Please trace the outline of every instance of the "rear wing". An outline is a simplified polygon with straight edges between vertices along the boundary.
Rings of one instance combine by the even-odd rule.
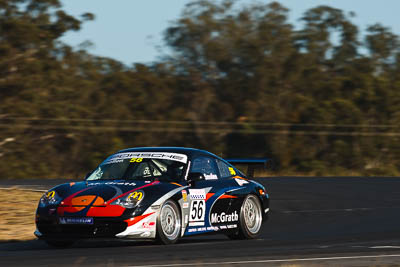
[[[272,162],[270,159],[266,158],[231,158],[229,159],[224,159],[228,162],[233,165],[246,165],[248,166],[246,175],[251,178],[252,177],[254,177],[254,170],[258,167],[263,167],[265,170],[269,164],[270,166]]]

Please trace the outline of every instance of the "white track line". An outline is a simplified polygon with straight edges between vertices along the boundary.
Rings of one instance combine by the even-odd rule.
[[[373,247],[369,247],[367,248],[374,249],[400,249],[400,246],[371,246]]]
[[[150,265],[131,265],[127,267],[164,267],[187,266],[211,265],[232,264],[247,264],[264,263],[287,262],[322,261],[337,260],[356,259],[381,258],[400,257],[400,253],[395,255],[379,255],[357,256],[352,256],[332,257],[308,258],[286,259],[265,260],[245,261],[237,261],[215,262],[205,262],[183,263],[172,264]]]
[[[393,207],[384,207],[364,208],[352,208],[336,209],[316,210],[272,210],[273,212],[280,213],[309,213],[328,212],[347,212],[362,211],[366,211],[384,209],[399,209],[400,207],[395,206]]]

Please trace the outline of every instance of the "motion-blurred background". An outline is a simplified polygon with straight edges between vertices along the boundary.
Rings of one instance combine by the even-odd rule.
[[[162,43],[154,45],[163,47],[163,53],[150,63],[134,62],[130,64],[108,57],[91,54],[91,42],[85,42],[78,46],[68,45],[63,39],[69,32],[78,31],[95,18],[96,14],[82,12],[81,16],[69,15],[58,0],[0,0],[0,178],[79,178],[102,161],[108,155],[124,148],[138,146],[185,146],[205,149],[223,157],[266,157],[274,160],[273,175],[400,175],[400,48],[398,35],[389,27],[371,17],[369,24],[360,26],[355,23],[357,10],[342,10],[333,6],[319,5],[304,11],[295,24],[289,18],[289,11],[282,3],[267,1],[186,1],[178,17],[165,26]],[[131,26],[146,29],[145,23]],[[393,9],[384,2],[382,8]],[[122,31],[121,36],[131,33]],[[365,1],[356,1],[362,6]]]

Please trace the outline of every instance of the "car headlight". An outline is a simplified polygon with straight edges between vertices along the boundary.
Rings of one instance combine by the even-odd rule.
[[[141,201],[144,197],[144,192],[142,191],[135,191],[128,194],[129,195],[120,198],[116,200],[112,203],[111,204],[119,205],[125,208],[133,208],[137,206]]]
[[[43,207],[43,206],[59,204],[59,203],[61,200],[61,199],[56,192],[57,191],[52,190],[45,193],[41,198],[39,202],[39,205]]]

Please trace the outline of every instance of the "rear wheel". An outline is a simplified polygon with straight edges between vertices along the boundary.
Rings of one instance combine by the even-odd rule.
[[[181,217],[179,209],[176,203],[171,200],[167,200],[161,208],[159,215],[157,219],[157,238],[160,243],[165,244],[172,244],[176,242],[179,238],[181,231]]]
[[[239,226],[238,231],[228,234],[228,237],[232,239],[251,239],[256,238],[260,231],[262,223],[262,211],[260,202],[258,198],[254,195],[248,195],[243,202],[241,208],[239,219]]]

